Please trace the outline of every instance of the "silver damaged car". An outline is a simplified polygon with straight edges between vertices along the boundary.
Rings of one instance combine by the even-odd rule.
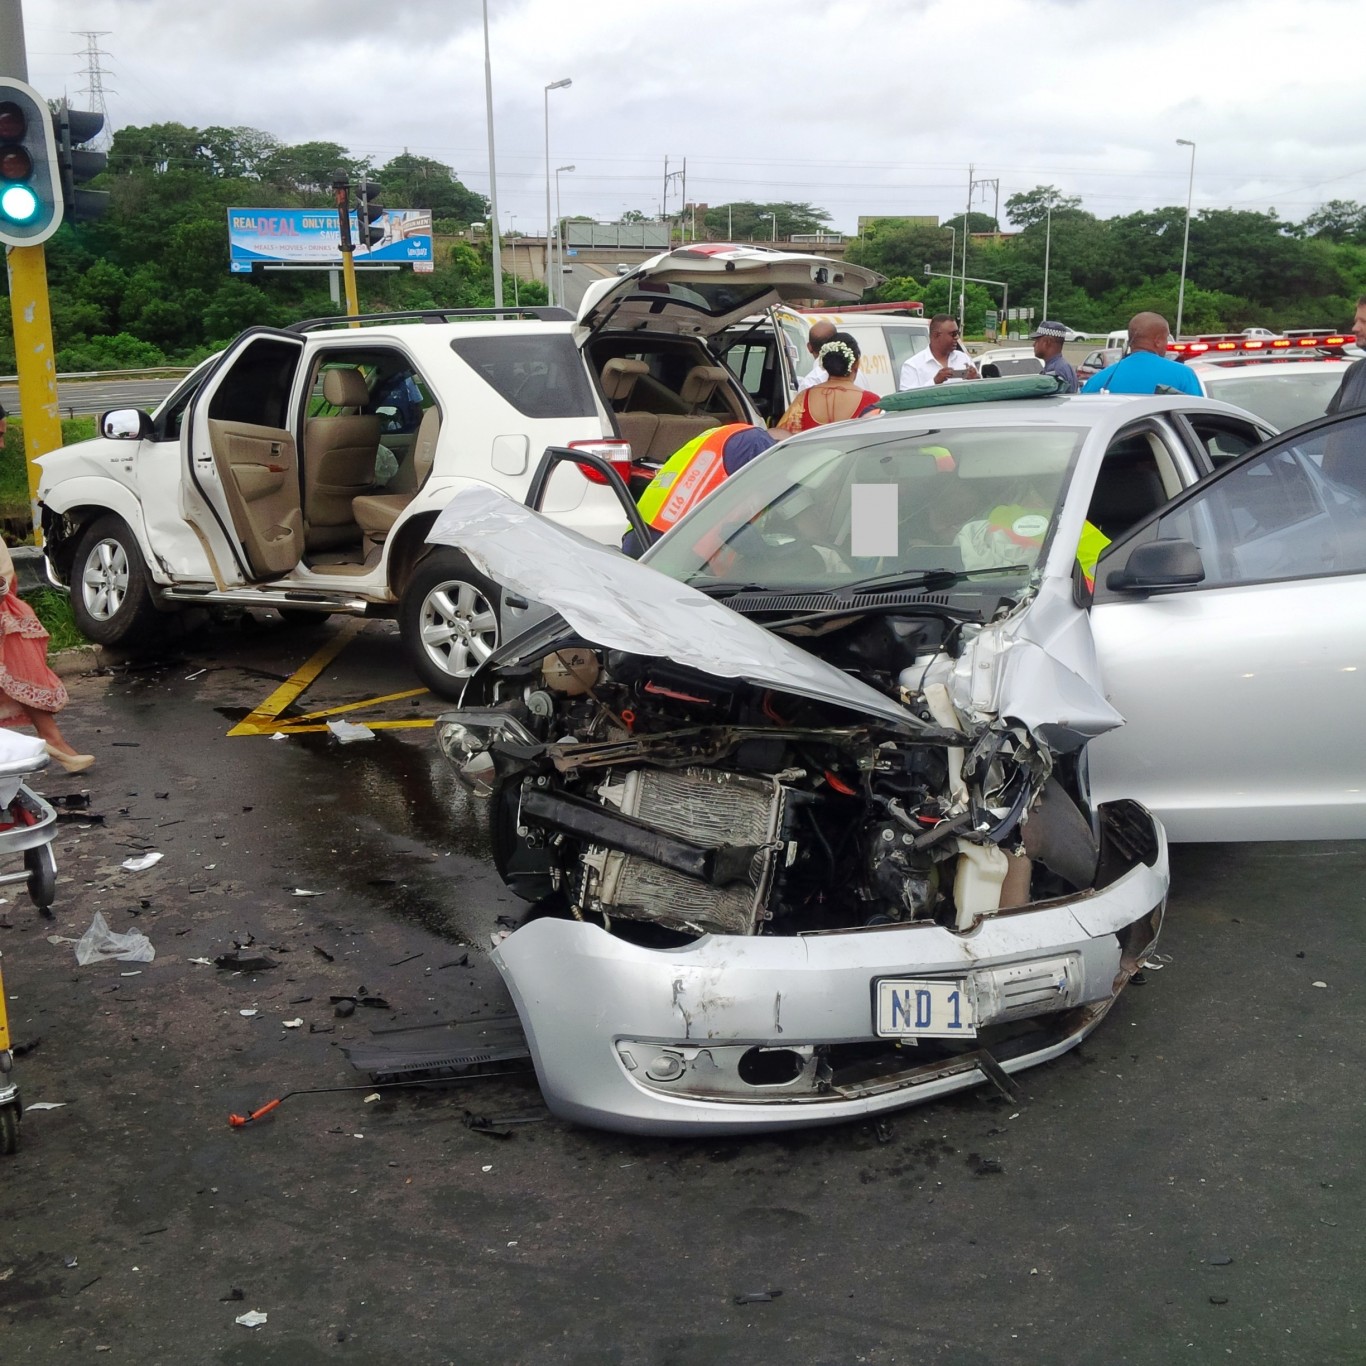
[[[1165,833],[1134,801],[1088,802],[1084,745],[1121,721],[1104,696],[1077,591],[1084,513],[1065,496],[1085,433],[1067,426],[1003,444],[991,427],[894,435],[890,422],[797,437],[734,476],[638,563],[555,525],[492,490],[462,493],[441,516],[432,539],[457,545],[506,590],[552,610],[485,664],[438,726],[439,744],[466,784],[489,797],[495,862],[506,884],[534,906],[494,951],[529,1040],[541,1088],[555,1113],[590,1125],[653,1134],[701,1134],[817,1125],[871,1116],[988,1081],[1009,1090],[1009,1074],[1061,1055],[1096,1027],[1157,942],[1169,882]]]

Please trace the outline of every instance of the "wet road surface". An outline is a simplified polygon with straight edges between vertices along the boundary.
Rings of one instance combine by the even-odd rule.
[[[374,1094],[340,1049],[389,1031],[502,1014],[508,1001],[484,953],[499,916],[520,912],[489,867],[483,814],[448,776],[428,729],[389,729],[349,746],[324,733],[228,735],[340,627],[332,622],[306,633],[271,622],[195,634],[161,657],[72,680],[66,732],[99,762],[78,780],[49,772],[35,785],[51,796],[88,790],[94,820],[62,821],[54,920],[40,919],[20,891],[0,908],[0,950],[24,1100],[61,1105],[25,1115],[19,1153],[0,1159],[0,1340],[6,1362],[79,1356],[138,1363],[490,1362],[665,1363],[1329,1362],[1362,1359],[1361,1269],[1366,1248],[1361,1165],[1366,848],[1352,843],[1177,848],[1163,966],[1126,992],[1092,1040],[1054,1064],[1022,1074],[1018,1104],[984,1090],[866,1124],[777,1138],[661,1142],[597,1133],[542,1119],[497,1138],[465,1126],[465,1115],[541,1115],[535,1081],[519,1077]],[[389,624],[368,624],[280,720],[411,690]],[[71,949],[99,909],[115,931],[142,929],[158,950],[155,962],[77,966]],[[343,713],[350,720],[431,718],[442,705],[427,695]],[[226,1122],[296,1088],[361,1087],[287,1099],[266,1121],[235,1131]],[[245,973],[200,964],[238,946],[278,965]],[[332,996],[387,1003],[337,1017]],[[141,874],[120,865],[149,848],[165,857]],[[268,1314],[260,1328],[233,1322],[250,1309]]]

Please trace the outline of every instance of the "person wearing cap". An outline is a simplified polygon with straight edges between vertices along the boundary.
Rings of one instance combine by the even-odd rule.
[[[1035,357],[1044,362],[1042,373],[1063,379],[1065,386],[1063,393],[1078,393],[1079,384],[1075,369],[1062,355],[1063,345],[1067,335],[1067,328],[1057,321],[1043,321],[1030,336]]]

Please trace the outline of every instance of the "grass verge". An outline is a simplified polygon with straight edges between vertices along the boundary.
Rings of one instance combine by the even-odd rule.
[[[75,623],[69,595],[51,587],[43,587],[26,594],[25,599],[34,610],[50,637],[48,651],[58,651],[88,645],[89,641],[79,631]]]

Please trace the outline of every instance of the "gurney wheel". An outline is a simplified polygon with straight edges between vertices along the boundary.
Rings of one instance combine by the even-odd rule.
[[[19,1144],[19,1121],[16,1108],[10,1104],[0,1108],[0,1154],[11,1154],[17,1151]]]
[[[47,910],[55,899],[56,868],[54,856],[49,845],[41,845],[24,852],[25,867],[28,871],[27,887],[30,898],[39,910]]]

